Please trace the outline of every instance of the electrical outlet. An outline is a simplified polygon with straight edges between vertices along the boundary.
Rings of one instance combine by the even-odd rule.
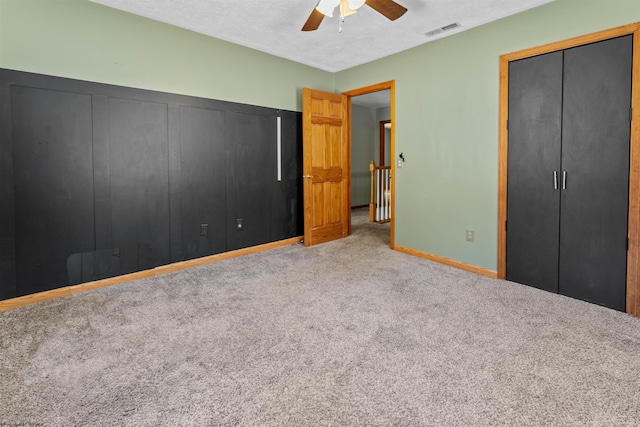
[[[209,236],[208,235],[208,224],[201,224],[200,227],[200,236],[205,237]]]
[[[243,228],[243,219],[236,219],[237,227],[238,230],[242,230]]]
[[[466,230],[466,241],[470,242],[474,242],[474,231],[472,230]]]

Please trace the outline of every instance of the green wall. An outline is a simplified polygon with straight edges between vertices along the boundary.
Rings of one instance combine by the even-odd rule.
[[[333,74],[169,25],[113,9],[84,0],[0,0],[0,67],[5,68],[112,84],[292,110],[301,111],[301,87],[309,87],[333,92]]]
[[[493,270],[497,269],[497,223],[499,55],[635,22],[640,21],[640,0],[558,0],[546,5],[393,55],[374,62],[337,73],[335,79],[337,93],[393,79],[396,83],[396,116],[395,131],[396,153],[403,152],[407,161],[396,174],[395,244]],[[475,230],[475,243],[465,241],[465,229]]]
[[[375,156],[376,150],[375,138],[377,126],[375,113],[375,109],[365,107],[356,105],[352,105],[351,130],[351,187],[352,191],[351,198],[351,206],[368,205],[370,201],[370,187],[371,181],[369,167],[370,161],[376,158]]]

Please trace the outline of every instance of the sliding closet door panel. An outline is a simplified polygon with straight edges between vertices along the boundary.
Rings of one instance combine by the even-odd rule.
[[[300,113],[270,108],[0,69],[0,300],[111,277],[166,264],[274,241],[302,234]],[[276,154],[276,118],[282,116],[282,181],[277,181]]]
[[[271,202],[271,213],[272,217],[271,230],[271,240],[275,241],[303,235],[302,200],[302,144],[301,113],[281,112],[281,173],[281,181],[275,183],[273,196]]]
[[[0,238],[0,300],[11,298],[16,296],[16,285],[15,262],[15,244],[13,239],[6,238]]]
[[[75,253],[95,250],[94,228],[91,96],[83,94],[15,86],[11,89],[15,199],[15,215],[17,294],[22,295],[69,285],[66,258]]]
[[[562,169],[566,172],[566,190],[562,190],[560,264],[560,293],[620,310],[625,310],[626,280],[626,252],[628,197],[632,53],[632,35],[567,50],[565,56]]]
[[[560,192],[554,186],[554,171],[559,172],[560,164],[562,89],[562,52],[555,52],[510,63],[509,78],[509,143],[508,147],[507,258],[506,276],[508,280],[555,292],[558,290],[558,232]]]
[[[225,111],[181,106],[180,111],[180,125],[182,224],[183,254],[186,260],[222,252],[226,249],[226,160],[224,155],[225,145]]]
[[[147,244],[151,247],[154,266],[170,263],[169,224],[169,203],[167,109],[167,104],[113,98],[109,98],[109,146],[111,182],[111,210],[113,241],[114,247]]]
[[[93,163],[94,185],[95,229],[96,250],[108,249],[112,249],[111,193],[110,180],[111,175],[110,170],[109,139],[109,98],[105,96],[92,95],[92,102],[93,130]]]
[[[6,71],[0,69],[0,300],[16,296],[15,246],[14,199],[13,164],[11,126],[10,84],[11,76]]]
[[[276,121],[275,116],[227,112],[227,201],[228,199],[227,212],[228,249],[232,250],[270,242],[270,208],[273,189],[277,180],[276,171]]]

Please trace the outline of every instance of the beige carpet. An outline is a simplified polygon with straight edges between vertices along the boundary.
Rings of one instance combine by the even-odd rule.
[[[493,426],[638,426],[640,421],[640,321],[618,312],[512,283],[486,278],[389,250],[389,226],[372,224],[356,220],[352,237],[310,248],[295,245],[0,313],[0,425],[41,426],[233,426],[238,425],[275,426]]]

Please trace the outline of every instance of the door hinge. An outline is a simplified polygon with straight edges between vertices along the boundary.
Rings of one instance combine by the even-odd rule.
[[[509,120],[506,120],[506,130],[509,131]]]
[[[505,231],[508,231],[508,221],[505,221]]]
[[[627,238],[626,241],[626,249],[628,252],[629,248],[629,238]]]
[[[629,120],[632,121],[633,119],[633,109],[631,106],[629,109]]]

